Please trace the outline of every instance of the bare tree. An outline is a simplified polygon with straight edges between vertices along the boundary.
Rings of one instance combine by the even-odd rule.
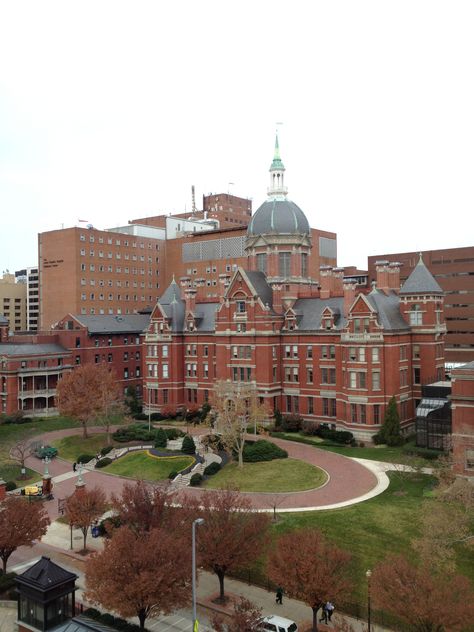
[[[26,479],[25,470],[25,462],[28,457],[32,455],[34,450],[33,443],[28,439],[25,438],[18,441],[10,450],[10,458],[16,461],[20,464],[21,470],[21,474],[20,479]]]

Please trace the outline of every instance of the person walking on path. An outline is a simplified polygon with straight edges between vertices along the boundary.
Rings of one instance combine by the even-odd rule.
[[[333,602],[328,601],[326,604],[325,608],[326,608],[328,622],[331,622],[331,618],[334,611],[335,607],[332,603]]]
[[[72,468],[73,466],[73,472],[76,472],[77,468],[77,464],[78,463],[74,462]]]
[[[279,586],[276,591],[276,603],[282,605],[283,589]]]
[[[320,619],[320,622],[324,622],[326,625],[328,622],[328,606],[329,602],[326,602],[322,607],[322,615]]]

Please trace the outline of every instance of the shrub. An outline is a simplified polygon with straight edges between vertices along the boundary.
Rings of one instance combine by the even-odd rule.
[[[0,576],[0,593],[3,597],[10,598],[17,600],[16,589],[16,583],[15,581],[16,573],[10,572]]]
[[[148,417],[145,413],[139,412],[141,413],[135,413],[132,415],[133,419],[143,421],[148,419]]]
[[[217,435],[213,434],[209,434],[201,437],[201,443],[205,446],[214,451],[221,451],[225,450],[225,446],[222,441],[222,439]]]
[[[6,484],[5,488],[7,492],[15,490],[17,487],[17,485],[15,481],[7,481]]]
[[[107,454],[113,450],[113,446],[105,446],[100,450],[100,454],[103,456],[107,455]]]
[[[274,423],[275,427],[277,430],[281,430],[282,428],[283,421],[283,417],[281,413],[278,409],[275,409],[274,414]]]
[[[109,531],[113,528],[117,528],[121,526],[120,516],[110,516],[100,521],[98,525],[99,535],[103,537],[109,537]]]
[[[80,463],[85,464],[95,458],[95,455],[87,454],[82,454],[77,457],[77,461],[78,465]]]
[[[190,486],[199,486],[203,479],[203,477],[201,474],[197,473],[196,473],[192,475],[190,481]]]
[[[400,429],[400,420],[396,400],[394,396],[392,396],[386,409],[382,427],[379,433],[381,438],[383,438],[385,443],[389,446],[397,446],[403,444],[404,441]]]
[[[166,448],[168,440],[168,438],[167,434],[164,429],[160,428],[156,431],[154,446],[156,448]]]
[[[111,464],[112,463],[112,459],[108,457],[104,457],[96,462],[95,467],[96,468],[101,468],[106,467],[106,466]]]
[[[112,436],[115,441],[120,442],[142,441],[145,442],[153,442],[156,435],[156,430],[154,429],[148,431],[148,424],[131,424],[131,425],[119,428],[118,430],[114,432]]]
[[[372,436],[372,440],[375,445],[380,445],[384,443],[384,441],[383,437],[380,436],[380,433],[377,433]]]
[[[319,423],[314,421],[308,420],[304,420],[301,427],[302,433],[308,436],[314,436],[318,435]]]
[[[154,412],[156,413],[151,413],[150,418],[153,421],[162,421],[164,418],[162,414],[158,412]]]
[[[166,434],[168,440],[175,440],[177,439],[185,436],[184,432],[177,428],[170,428],[166,429],[163,430]]]
[[[178,472],[173,470],[173,471],[170,472],[168,476],[168,479],[173,480],[178,474]]]
[[[319,436],[326,440],[332,441],[336,443],[343,444],[350,444],[354,439],[353,434],[348,431],[343,431],[333,430],[327,427],[327,425],[321,425],[318,432]]]
[[[424,458],[428,460],[435,460],[439,458],[439,456],[444,453],[441,451],[428,448],[418,447],[411,443],[406,443],[402,448],[403,453]]]
[[[210,476],[216,474],[221,468],[221,464],[217,462],[212,462],[205,468],[204,473],[205,476]]]
[[[251,462],[268,461],[280,458],[287,458],[288,453],[273,443],[263,439],[255,442],[247,442],[244,448],[243,457],[244,462]]]
[[[181,451],[185,454],[195,454],[196,450],[196,448],[194,440],[191,435],[186,435],[183,439],[182,449]]]
[[[283,432],[299,432],[302,426],[303,420],[301,416],[293,414],[294,415],[287,415],[283,417],[281,425]]]

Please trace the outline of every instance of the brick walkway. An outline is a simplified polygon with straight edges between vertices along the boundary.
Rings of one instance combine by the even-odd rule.
[[[379,481],[372,471],[357,461],[344,456],[310,446],[280,439],[270,438],[270,440],[286,450],[291,457],[322,468],[329,474],[329,480],[322,488],[305,491],[280,494],[277,511],[325,509],[347,503],[357,502],[377,487]],[[92,487],[97,485],[103,488],[109,496],[113,493],[119,494],[123,487],[130,479],[114,476],[101,471],[85,471],[83,476],[87,485]],[[53,491],[55,499],[46,503],[52,521],[58,517],[58,506],[57,499],[66,497],[74,492],[76,476],[55,482]],[[257,493],[247,493],[254,507],[261,510],[271,510],[274,503],[275,494]],[[50,464],[49,471],[53,478],[71,472],[71,464],[56,457]],[[40,437],[47,444],[64,437],[81,433],[81,429],[73,428],[46,433]],[[41,471],[44,465],[35,457],[30,457],[25,464],[30,468]],[[184,493],[196,496],[204,494],[206,490],[194,488],[187,488]],[[198,427],[189,429],[194,434],[201,434],[203,430]],[[103,428],[94,428],[89,430],[90,433],[103,432]]]

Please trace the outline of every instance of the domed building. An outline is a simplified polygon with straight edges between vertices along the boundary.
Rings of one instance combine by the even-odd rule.
[[[312,247],[311,230],[306,216],[299,206],[287,198],[287,189],[284,182],[285,168],[280,156],[278,137],[276,137],[274,155],[270,170],[270,183],[267,200],[257,209],[248,225],[246,243],[246,252],[249,259],[249,269],[264,272],[269,283],[282,283],[293,286],[291,290],[296,290],[297,285],[312,283],[309,270],[309,259]]]

